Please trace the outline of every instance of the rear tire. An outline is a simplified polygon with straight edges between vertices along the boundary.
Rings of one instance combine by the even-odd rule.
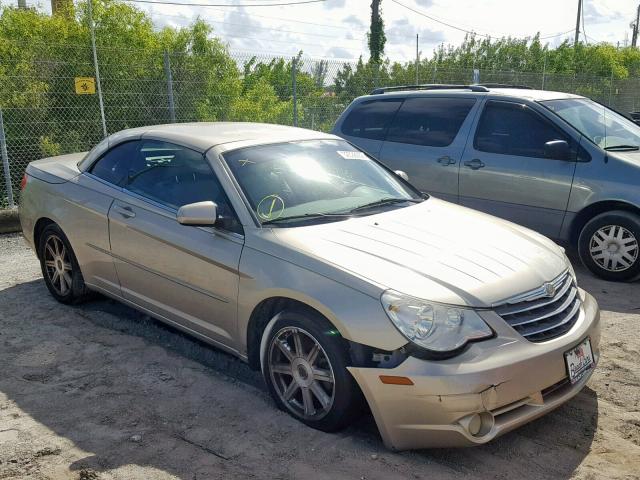
[[[86,286],[75,255],[66,236],[57,224],[52,224],[45,227],[39,238],[38,250],[42,272],[48,290],[55,299],[64,304],[74,304],[85,300],[90,296],[90,292]]]
[[[261,363],[263,374],[269,390],[279,408],[310,427],[327,432],[337,431],[349,425],[361,412],[362,396],[358,386],[346,367],[350,364],[348,346],[326,319],[320,315],[302,310],[286,310],[275,316],[263,342]]]
[[[585,224],[579,236],[578,247],[580,257],[584,265],[597,276],[610,281],[630,281],[640,276],[640,217],[636,214],[625,211],[612,211],[598,215]]]

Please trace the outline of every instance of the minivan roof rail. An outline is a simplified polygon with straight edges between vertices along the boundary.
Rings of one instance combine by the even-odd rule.
[[[456,89],[466,89],[475,92],[489,92],[488,88],[483,85],[446,84],[421,84],[417,85],[408,85],[398,86],[382,87],[372,90],[370,94],[373,95],[382,94],[388,92],[410,90],[433,90]]]
[[[482,83],[476,85],[481,86],[488,88],[502,88],[523,89],[531,90],[534,88],[524,85],[512,84],[490,83]]]

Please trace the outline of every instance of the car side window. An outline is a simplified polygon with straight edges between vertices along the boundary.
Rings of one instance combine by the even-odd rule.
[[[545,158],[545,143],[556,140],[563,140],[568,142],[572,152],[572,159],[576,156],[577,147],[573,140],[550,122],[524,105],[506,102],[488,101],[479,121],[474,140],[474,148],[479,151],[509,155]]]
[[[402,99],[387,99],[383,100],[378,100],[366,101],[356,105],[352,111],[348,114],[341,127],[342,133],[349,136],[378,140],[384,140],[389,126],[402,102]]]
[[[449,146],[453,141],[476,101],[475,99],[467,98],[418,97],[406,99],[392,122],[387,135],[386,141],[426,146],[443,147]]]
[[[138,153],[130,166],[126,181],[125,188],[139,195],[174,209],[192,203],[204,201],[212,201],[217,204],[219,214],[225,219],[224,228],[233,231],[242,231],[240,225],[228,199],[218,179],[205,158],[203,154],[179,145],[161,141],[151,140],[142,140],[139,145]]]
[[[138,150],[138,141],[130,141],[117,145],[109,150],[95,162],[89,171],[94,175],[107,182],[118,186],[122,186],[126,179],[129,169],[130,164],[137,154]]]

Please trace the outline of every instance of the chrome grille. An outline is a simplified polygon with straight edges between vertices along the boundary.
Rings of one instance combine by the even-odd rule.
[[[562,335],[571,329],[578,317],[581,303],[576,284],[569,272],[566,272],[550,283],[551,287],[546,284],[535,290],[515,297],[501,304],[495,308],[496,313],[500,316],[512,327],[524,337],[533,342],[542,342]],[[549,297],[549,290],[553,290],[553,294]]]

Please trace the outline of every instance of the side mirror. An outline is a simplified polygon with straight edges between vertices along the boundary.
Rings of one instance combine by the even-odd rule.
[[[568,142],[563,140],[551,140],[553,141],[546,142],[544,146],[544,152],[545,158],[553,159],[558,160],[570,160],[571,153]]]
[[[179,208],[177,215],[177,220],[181,225],[200,226],[213,226],[217,220],[217,212],[218,208],[215,202],[209,201],[204,201],[185,205]]]
[[[399,177],[408,182],[409,178],[407,174],[407,173],[401,170],[395,170],[394,173]]]

